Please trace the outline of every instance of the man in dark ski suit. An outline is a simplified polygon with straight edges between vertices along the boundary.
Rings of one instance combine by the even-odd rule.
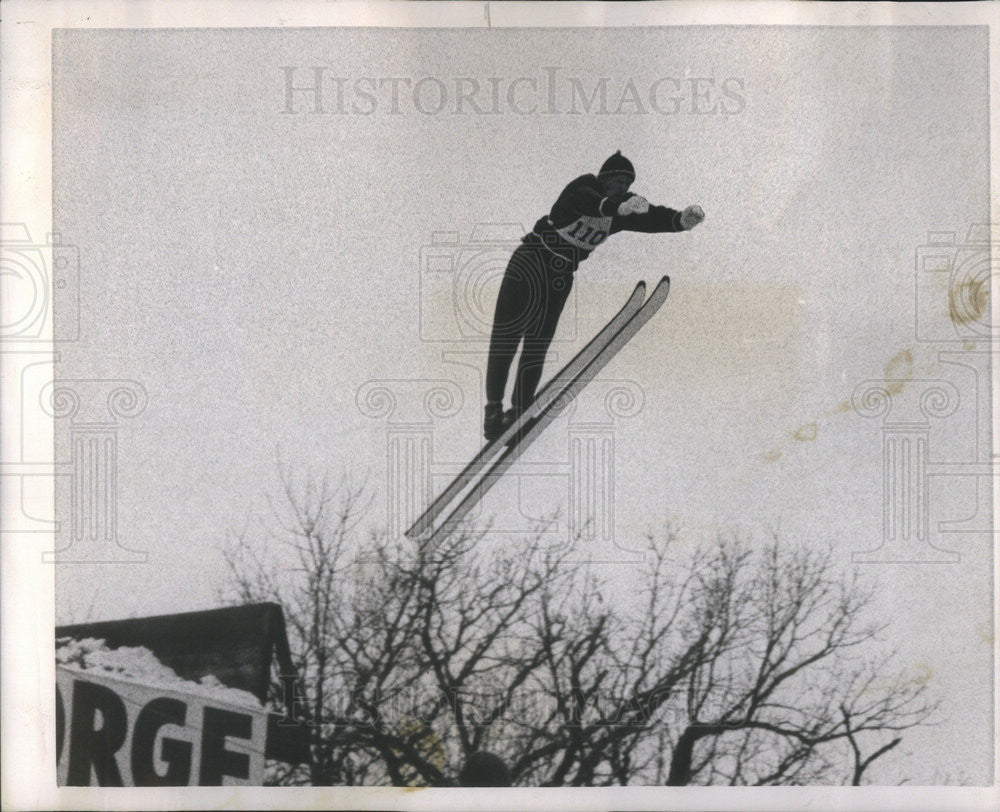
[[[531,403],[541,378],[544,360],[573,283],[573,275],[579,265],[608,235],[623,231],[654,233],[688,231],[705,218],[700,206],[690,206],[682,211],[651,205],[644,198],[627,191],[636,176],[631,162],[618,151],[604,162],[598,174],[578,177],[563,190],[547,217],[540,218],[511,256],[498,294],[487,364],[484,434],[488,440],[496,439]],[[505,413],[502,404],[511,362],[522,340],[521,354],[512,395],[512,408]]]

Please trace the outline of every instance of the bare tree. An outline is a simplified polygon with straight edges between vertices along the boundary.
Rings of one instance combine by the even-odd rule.
[[[776,536],[756,547],[747,541],[720,538],[703,545],[681,544],[671,528],[646,538],[647,560],[625,596],[605,599],[614,584],[574,558],[573,548],[550,549],[543,528],[519,544],[491,542],[489,528],[464,527],[435,547],[360,532],[365,488],[306,477],[298,482],[283,470],[284,492],[255,530],[235,533],[226,549],[234,600],[276,600],[283,604],[302,681],[300,711],[312,723],[312,761],[307,769],[277,770],[275,783],[452,785],[470,754],[488,750],[504,759],[515,785],[734,784],[861,783],[870,765],[899,744],[904,731],[927,721],[933,709],[923,685],[894,677],[894,656],[880,641],[886,626],[872,619],[873,588],[854,573],[837,574],[833,550],[781,544]]]

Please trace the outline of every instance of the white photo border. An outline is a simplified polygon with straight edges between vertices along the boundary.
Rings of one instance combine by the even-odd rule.
[[[361,26],[396,27],[565,27],[715,25],[924,26],[974,24],[990,28],[990,64],[1000,65],[1000,7],[992,3],[941,4],[752,2],[550,3],[507,2],[375,3],[267,2],[260,0],[221,0],[209,3],[184,0],[6,0],[2,10],[2,187],[0,191],[0,221],[26,223],[33,235],[52,232],[51,135],[52,119],[51,74],[52,31],[59,28],[223,28]],[[955,788],[934,787],[790,788],[739,789],[713,788],[528,789],[466,790],[371,788],[288,788],[134,789],[56,788],[53,691],[55,676],[53,649],[54,612],[52,567],[42,561],[50,537],[4,533],[2,550],[2,670],[2,781],[5,809],[193,809],[217,807],[275,809],[502,809],[749,809],[988,809],[1000,804],[997,787]],[[1000,136],[995,120],[1000,102],[1000,72],[993,70],[990,77],[991,157],[1000,154]],[[38,441],[52,443],[53,421],[38,410],[22,428]],[[54,488],[29,505],[31,516],[53,517]],[[991,165],[992,222],[1000,222],[1000,186],[995,164]],[[12,510],[6,488],[3,494],[4,530]],[[9,449],[11,420],[3,420],[3,448]],[[993,297],[993,324],[1000,323],[1000,301]],[[1000,478],[994,477],[994,505],[1000,504]],[[993,369],[993,404],[998,403],[998,377]],[[999,459],[998,436],[993,434],[993,460]],[[3,401],[5,419],[13,404]]]

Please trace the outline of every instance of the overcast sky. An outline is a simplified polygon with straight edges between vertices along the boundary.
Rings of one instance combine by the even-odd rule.
[[[960,408],[931,428],[931,461],[968,463],[984,443],[975,371],[939,361],[941,349],[973,354],[982,344],[923,341],[915,313],[931,291],[914,266],[930,231],[965,233],[989,218],[987,35],[984,28],[719,28],[714,29],[106,31],[63,31],[54,38],[54,228],[81,253],[81,339],[60,350],[60,378],[137,380],[149,396],[143,413],[118,425],[117,533],[122,544],[148,553],[146,564],[73,564],[61,568],[56,588],[59,620],[143,615],[213,606],[223,573],[215,546],[275,489],[275,450],[306,470],[368,474],[376,491],[373,524],[385,518],[386,424],[361,412],[357,395],[370,381],[452,380],[464,398],[458,414],[436,423],[434,458],[439,467],[463,463],[481,444],[483,339],[460,334],[452,291],[430,277],[422,260],[434,232],[458,232],[462,248],[477,224],[516,224],[515,235],[546,212],[564,185],[620,148],[636,167],[635,191],[664,206],[702,205],[707,221],[689,234],[615,235],[583,264],[552,351],[567,358],[619,308],[638,279],[673,278],[668,304],[603,374],[642,392],[642,409],[614,429],[617,541],[670,518],[695,535],[719,526],[762,535],[776,526],[792,541],[834,542],[844,559],[882,544],[882,424],[846,407],[858,385],[870,380],[947,381],[960,395]],[[992,553],[987,534],[941,535],[937,523],[976,514],[974,479],[935,480],[929,510],[934,543],[961,556],[957,563],[865,564],[877,576],[905,666],[930,677],[947,699],[945,724],[919,740],[919,779],[989,779]],[[547,512],[566,500],[566,484],[555,477],[525,480],[522,507]],[[566,426],[557,422],[527,457],[539,464],[565,454]],[[484,507],[502,523],[519,495],[515,478],[498,486]],[[468,307],[488,314],[503,263],[499,259]],[[423,390],[398,384],[401,398]],[[611,568],[626,582],[629,563]],[[594,555],[622,558],[617,547]]]

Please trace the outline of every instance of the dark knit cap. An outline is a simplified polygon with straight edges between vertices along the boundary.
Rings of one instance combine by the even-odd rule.
[[[599,175],[618,173],[627,174],[633,181],[635,178],[635,172],[632,163],[622,155],[620,150],[605,161],[600,170]]]

